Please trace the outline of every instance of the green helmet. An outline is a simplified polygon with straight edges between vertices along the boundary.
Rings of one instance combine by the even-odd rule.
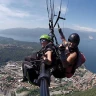
[[[51,41],[51,40],[50,36],[49,36],[45,34],[41,35],[40,39],[45,39],[49,41]]]

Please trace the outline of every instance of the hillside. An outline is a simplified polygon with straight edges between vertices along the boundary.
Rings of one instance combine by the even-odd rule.
[[[18,41],[10,38],[0,37],[0,65],[2,65],[11,60],[16,61],[20,60],[24,60],[25,57],[32,54],[33,53],[39,50],[40,48],[40,44],[35,42],[30,42]]]
[[[62,95],[55,95],[58,96],[96,96],[96,87],[94,87],[94,88],[86,90],[87,91],[76,92],[70,93],[72,94]]]
[[[28,83],[21,83],[20,81],[22,78],[22,72],[21,68],[22,60],[24,60],[25,56],[31,55],[34,52],[40,49],[40,44],[36,42],[30,42],[18,41],[10,38],[0,37],[0,64],[4,66],[1,66],[0,69],[0,94],[8,94],[5,96],[12,96],[9,94],[14,94],[14,91],[17,95],[15,96],[24,96],[19,94],[28,94],[26,93],[34,94],[36,96],[39,94],[39,89],[36,87]],[[83,66],[82,67],[78,69],[72,78],[66,79],[68,78],[63,78],[62,80],[57,79],[53,77],[52,78],[51,86],[50,88],[50,92],[51,96],[64,96],[65,93],[65,96],[82,96],[80,95],[89,96],[95,96],[94,93],[95,95],[96,78],[96,74],[94,74],[88,70]],[[94,95],[89,95],[92,94]],[[61,81],[61,84],[60,82]]]

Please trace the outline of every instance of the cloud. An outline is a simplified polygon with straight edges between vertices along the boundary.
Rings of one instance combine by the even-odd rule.
[[[24,27],[29,28],[44,27],[44,28],[48,27],[48,16],[47,16],[48,14],[46,8],[46,4],[45,0],[42,0],[42,2],[38,2],[38,0],[0,0],[0,26],[1,24],[0,29],[12,28],[17,27]],[[55,8],[54,8],[56,12],[56,16],[59,11],[60,9],[60,4],[58,3],[60,3],[58,0],[57,4],[55,1],[56,5]],[[62,6],[61,8],[62,14],[65,14],[66,9],[67,8]]]
[[[66,14],[64,13],[68,11],[67,7],[62,7],[61,10],[62,14]]]
[[[2,4],[0,6],[0,13],[3,17],[3,14],[5,16],[18,17],[22,18],[23,17],[27,17],[31,15],[27,12],[22,11],[14,9],[11,9],[6,6]]]
[[[85,31],[92,32],[96,32],[96,29],[88,27],[81,26],[77,25],[72,25],[74,26],[73,29],[76,30]]]
[[[43,22],[43,23],[37,21],[39,20],[29,20],[31,21],[25,20],[26,21],[22,20],[8,19],[2,22],[0,22],[0,29],[4,29],[15,28],[37,28],[37,27],[44,28],[48,28],[48,26],[47,22]],[[42,27],[42,26],[43,26],[44,27]]]
[[[89,39],[95,39],[91,36],[89,36]]]
[[[0,26],[1,24],[0,29],[13,28],[19,27],[28,28],[33,28],[45,26],[47,24],[45,20],[48,20],[48,17],[46,16],[43,15],[45,14],[39,14],[37,11],[36,13],[33,9],[33,12],[30,12],[30,10],[22,11],[22,8],[20,8],[16,7],[16,8],[13,6],[12,5],[10,9],[10,6],[9,6],[5,4],[0,4]]]
[[[65,12],[68,11],[67,7],[61,7],[61,13],[63,14],[67,13]],[[60,8],[60,6],[57,6],[55,9],[56,12],[59,12]]]
[[[12,18],[4,17],[4,18],[0,16],[0,18],[2,18],[0,22],[0,29],[5,29],[12,28],[16,28],[20,27],[25,28],[31,28],[42,27],[42,26],[46,28],[47,25],[48,27],[47,23],[49,23],[44,20],[48,18],[47,17],[45,18],[44,16],[40,16],[34,15],[30,18],[26,18],[28,19],[23,18],[25,19],[18,19],[20,18],[15,19],[17,18]],[[43,23],[42,24],[42,22],[43,22]]]

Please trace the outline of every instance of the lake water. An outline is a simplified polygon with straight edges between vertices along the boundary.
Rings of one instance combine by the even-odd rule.
[[[96,41],[96,40],[86,39],[82,39],[84,40],[81,40],[79,47],[80,51],[83,52],[86,58],[86,63],[85,64],[86,68],[94,73],[96,73],[96,43],[95,45]],[[7,35],[8,36],[4,35],[1,34],[0,36],[12,38],[16,40],[22,41],[35,42],[39,42],[39,37],[29,37],[31,36],[27,37],[22,37],[16,36],[12,35],[14,36],[10,35],[9,36]],[[60,44],[62,42],[60,41],[62,40],[58,39],[59,41]],[[59,38],[61,37],[57,37]]]

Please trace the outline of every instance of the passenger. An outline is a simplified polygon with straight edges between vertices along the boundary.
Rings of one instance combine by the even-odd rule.
[[[34,84],[35,84],[34,81],[36,79],[38,79],[38,77],[40,74],[39,70],[40,72],[40,64],[35,64],[31,63],[32,61],[39,60],[42,58],[44,61],[46,65],[44,66],[47,68],[49,68],[55,64],[54,61],[57,61],[55,59],[56,57],[54,44],[53,44],[51,39],[50,36],[49,36],[45,34],[40,37],[40,41],[42,48],[38,53],[33,56],[29,56],[26,58],[25,59],[25,60],[22,65],[23,73],[23,78],[22,82],[28,81],[28,73],[29,75],[30,81]],[[41,63],[39,62],[38,62],[36,63]],[[35,59],[34,57],[35,55]]]

